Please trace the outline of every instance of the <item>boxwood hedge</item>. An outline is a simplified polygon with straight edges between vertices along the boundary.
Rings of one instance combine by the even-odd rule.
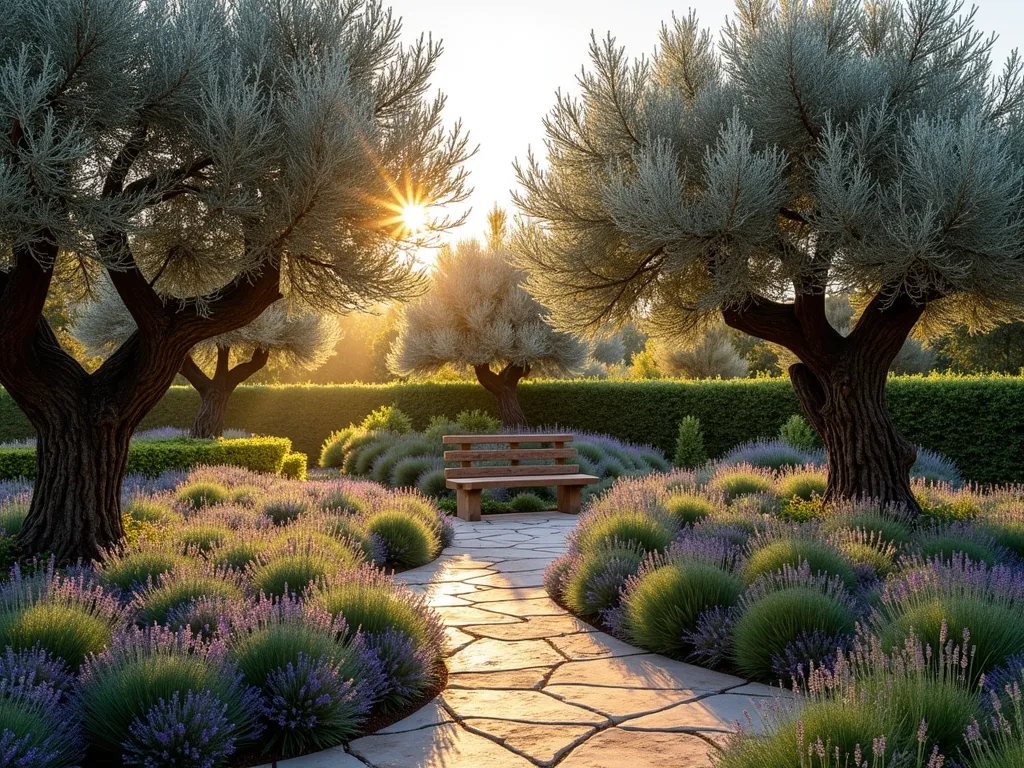
[[[298,464],[302,464],[301,475],[305,473],[306,457],[301,455],[293,459],[290,452],[291,442],[288,438],[272,437],[254,437],[250,438],[211,440],[188,439],[160,440],[139,439],[132,442],[128,460],[128,472],[154,476],[168,470],[186,470],[199,465],[232,465],[259,472],[280,474],[288,458],[290,474],[300,475]],[[34,478],[36,470],[35,447],[19,447],[15,448],[0,448],[0,481],[21,477]]]
[[[671,455],[680,419],[691,414],[701,420],[708,454],[714,457],[749,439],[776,435],[782,424],[799,409],[788,379],[723,381],[525,381],[520,387],[520,400],[531,423],[605,433],[624,440],[652,444]],[[893,377],[888,386],[888,401],[898,428],[911,440],[954,458],[967,480],[989,483],[1024,481],[1024,376],[928,377]],[[332,385],[244,386],[234,392],[228,407],[227,423],[256,433],[288,436],[298,451],[318,456],[322,443],[332,431],[360,421],[378,406],[393,404],[412,417],[414,429],[423,430],[431,416],[475,409],[495,413],[494,398],[475,382]],[[173,387],[147,418],[143,426],[190,426],[198,405],[198,395],[189,387]],[[21,439],[31,435],[31,427],[7,395],[0,390],[0,441]]]

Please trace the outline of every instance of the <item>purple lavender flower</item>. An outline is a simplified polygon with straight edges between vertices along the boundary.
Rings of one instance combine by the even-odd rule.
[[[210,691],[197,692],[189,690],[183,699],[176,690],[169,701],[162,698],[146,712],[144,719],[136,718],[130,727],[130,737],[122,744],[125,751],[122,757],[125,764],[143,766],[147,768],[163,768],[167,766],[193,766],[197,768],[211,768],[235,752],[237,731],[226,716],[227,705]]]
[[[819,629],[802,632],[779,653],[774,654],[772,659],[773,673],[782,680],[805,681],[811,669],[832,669],[839,654],[844,653],[850,648],[851,637],[842,634],[834,635]]]
[[[300,651],[297,661],[269,673],[265,682],[262,713],[271,724],[272,743],[278,746],[285,755],[295,754],[311,748],[324,748],[341,743],[355,736],[372,706],[372,698],[367,696],[361,684],[344,675],[341,665],[326,658],[313,659]]]
[[[390,628],[384,632],[365,635],[366,645],[377,656],[383,677],[379,698],[380,707],[387,711],[399,709],[425,693],[436,679],[434,664],[437,650],[417,642],[404,632]]]
[[[11,686],[20,685],[31,687],[46,687],[60,694],[68,694],[74,685],[75,680],[66,663],[61,659],[50,654],[43,648],[24,649],[16,651],[8,646],[5,653],[0,659],[0,681],[7,681]]]
[[[0,768],[56,768],[77,763],[83,754],[84,745],[78,723],[62,703],[63,693],[47,685],[33,685],[26,682],[12,683],[7,680],[0,680]]]
[[[689,658],[702,666],[717,667],[730,656],[732,645],[732,633],[737,615],[735,608],[716,606],[702,612],[699,616],[694,629],[684,634],[683,640],[693,647]]]

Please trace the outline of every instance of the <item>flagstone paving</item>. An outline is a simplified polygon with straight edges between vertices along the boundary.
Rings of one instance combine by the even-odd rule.
[[[555,766],[562,768],[641,768],[670,765],[680,768],[704,768],[727,732],[760,728],[759,706],[779,693],[776,689],[648,653],[597,630],[564,612],[542,590],[543,569],[564,549],[564,540],[577,518],[556,513],[496,515],[474,524],[456,520],[456,541],[434,563],[399,575],[411,588],[425,594],[447,626],[448,688],[430,704],[398,723],[341,748],[275,763],[280,768],[523,768]]]

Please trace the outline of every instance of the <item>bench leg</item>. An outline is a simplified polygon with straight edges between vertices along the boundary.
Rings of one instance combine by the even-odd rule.
[[[570,514],[578,514],[581,509],[582,488],[579,486],[557,486],[557,508],[559,512]]]
[[[460,490],[457,490],[457,514],[460,519],[472,522],[481,520],[481,490]]]

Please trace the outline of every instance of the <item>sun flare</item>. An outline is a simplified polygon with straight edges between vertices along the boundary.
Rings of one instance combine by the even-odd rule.
[[[423,232],[428,228],[429,222],[427,207],[423,202],[411,202],[403,205],[400,212],[400,216],[402,225],[407,232],[414,235]]]

